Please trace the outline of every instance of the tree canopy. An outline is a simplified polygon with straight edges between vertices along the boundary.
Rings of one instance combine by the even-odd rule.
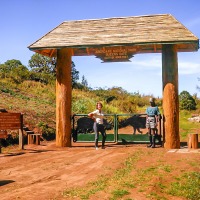
[[[39,82],[46,84],[53,82],[56,80],[56,58],[52,58],[48,57],[35,53],[35,55],[34,53],[29,61],[29,66],[27,67],[23,65],[22,65],[21,61],[15,59],[9,60],[7,60],[4,64],[0,64],[0,77],[3,78],[9,78],[16,83],[20,83],[24,81],[25,80],[31,80]],[[83,87],[82,83],[78,83],[79,77],[79,72],[76,68],[75,63],[72,61],[71,65],[72,69],[71,75],[72,79],[72,88],[82,88],[86,86],[84,85]]]
[[[180,109],[185,110],[196,110],[196,105],[197,105],[194,98],[190,95],[190,93],[186,91],[182,91],[179,96],[180,104]]]

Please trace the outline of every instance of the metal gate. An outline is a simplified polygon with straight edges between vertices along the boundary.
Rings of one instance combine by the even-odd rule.
[[[110,142],[111,143],[120,143],[124,144],[129,143],[145,143],[149,142],[148,135],[148,131],[146,128],[146,114],[107,114],[106,116],[105,114],[104,124],[106,131],[107,136],[106,141],[106,143]],[[75,114],[72,118],[72,136],[73,142],[94,142],[95,138],[94,130],[93,129],[93,125],[94,121],[90,118],[89,118],[87,114]],[[161,139],[162,135],[162,129],[161,125],[162,125],[161,121],[162,117],[160,115],[159,125],[158,123],[157,132],[157,134]],[[102,139],[101,134],[99,136],[99,142]]]

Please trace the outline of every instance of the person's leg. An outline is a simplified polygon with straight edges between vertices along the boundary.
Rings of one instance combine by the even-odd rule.
[[[159,144],[161,148],[162,146],[162,142],[161,137],[162,137],[158,132],[158,128],[156,128],[155,131],[155,137],[158,141],[158,146]]]
[[[105,129],[103,125],[99,126],[101,127],[100,131],[102,136],[102,148],[106,147],[105,146],[106,134],[106,133]]]
[[[102,135],[102,148],[105,148],[106,134],[105,130]]]
[[[155,117],[151,117],[150,123],[151,133],[151,137],[152,135],[151,140],[152,140],[151,144],[151,148],[155,148],[155,134],[156,122],[156,118]]]
[[[152,133],[150,132],[152,132],[151,128],[148,128],[148,132],[150,145],[146,146],[149,147],[153,146],[152,145]]]
[[[148,128],[148,132],[149,140],[150,144],[146,147],[151,147],[152,145],[152,138],[150,125],[150,121],[149,117],[147,117],[146,122],[146,128]]]
[[[98,142],[99,134],[98,125],[95,121],[94,123],[94,124],[93,128],[95,133],[95,148],[98,149]]]
[[[152,144],[151,148],[155,148],[155,142],[156,138],[155,129],[152,129]]]

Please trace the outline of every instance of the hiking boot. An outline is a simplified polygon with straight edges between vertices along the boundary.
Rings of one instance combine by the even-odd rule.
[[[155,138],[156,140],[155,135],[153,135],[152,138],[152,144],[151,148],[155,148]]]
[[[98,139],[96,139],[95,142],[95,148],[97,151],[98,147]]]
[[[147,147],[148,148],[152,147],[153,143],[152,142],[152,135],[149,135],[150,146],[149,144]]]

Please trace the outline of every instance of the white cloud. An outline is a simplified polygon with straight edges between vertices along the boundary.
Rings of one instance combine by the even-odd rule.
[[[157,56],[153,56],[141,59],[134,60],[133,59],[131,63],[128,63],[129,66],[130,64],[133,68],[139,70],[137,69],[152,71],[152,70],[157,74],[161,74],[162,70],[162,60],[161,55],[159,56],[155,55]],[[200,62],[192,57],[188,56],[186,58],[186,56],[182,58],[178,62],[178,64],[179,74],[182,75],[200,74]],[[190,61],[183,61],[187,59]]]
[[[130,65],[134,68],[136,68],[144,70],[144,69],[146,70],[150,70],[160,68],[162,67],[161,53],[160,55],[144,54],[146,55],[142,54],[144,55],[142,56],[137,57],[137,54],[136,57],[132,59],[132,62],[128,63],[125,64]]]
[[[179,74],[182,75],[188,75],[186,74],[190,75],[193,74],[197,74],[199,73],[200,75],[200,63],[186,62],[179,62]]]

